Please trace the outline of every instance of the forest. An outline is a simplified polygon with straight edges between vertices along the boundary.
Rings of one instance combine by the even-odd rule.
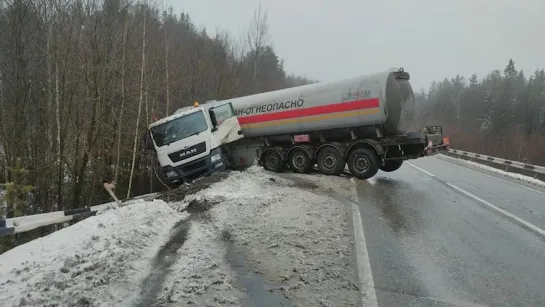
[[[513,59],[508,59],[503,69],[497,69],[480,79],[474,74],[467,79],[461,76],[434,82],[431,85],[428,92],[414,93],[417,102],[419,119],[417,123],[421,126],[427,124],[438,124],[443,125],[444,131],[451,139],[453,148],[539,165],[545,165],[545,70],[537,69],[529,74],[517,69]]]
[[[0,216],[10,217],[77,208],[108,201],[109,196],[102,187],[103,180],[114,180],[117,185],[115,193],[122,199],[166,188],[158,178],[153,154],[145,151],[142,145],[142,136],[153,117],[162,117],[194,102],[234,97],[317,82],[287,73],[283,66],[283,60],[275,53],[267,21],[267,12],[259,6],[243,35],[239,37],[223,30],[211,37],[205,29],[194,24],[186,13],[179,13],[151,2],[126,0],[0,0],[0,183],[5,205],[0,207]],[[432,83],[428,91],[416,93],[419,117],[415,124],[415,130],[426,124],[441,124],[455,148],[538,164],[545,165],[545,72],[538,69],[530,75],[516,69],[514,61],[510,60],[504,69],[494,71],[480,80],[474,75],[468,78],[459,76]]]

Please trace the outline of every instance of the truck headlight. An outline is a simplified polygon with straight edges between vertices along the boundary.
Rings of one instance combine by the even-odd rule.
[[[167,172],[166,175],[168,177],[173,177],[177,176],[177,173],[174,171],[169,171],[171,172]]]
[[[214,163],[220,160],[221,160],[221,154],[216,154],[212,156],[211,157],[211,163]]]

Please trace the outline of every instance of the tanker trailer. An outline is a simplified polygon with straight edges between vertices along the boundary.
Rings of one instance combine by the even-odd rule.
[[[234,167],[251,165],[255,159],[267,170],[277,172],[289,168],[296,172],[307,173],[316,165],[322,174],[338,175],[347,167],[356,178],[365,179],[374,176],[379,169],[389,173],[400,168],[404,160],[435,154],[448,149],[448,138],[443,137],[441,126],[430,126],[414,132],[409,132],[415,113],[414,95],[409,81],[410,75],[401,69],[333,81],[317,83],[226,100],[209,102],[199,106],[208,115],[211,131],[215,131],[225,125],[224,121],[229,120],[230,131],[236,131],[244,136],[221,144],[221,155],[226,164]],[[175,165],[167,162],[169,171],[180,165],[193,162],[189,160]],[[238,119],[239,126],[232,123],[233,116]]]

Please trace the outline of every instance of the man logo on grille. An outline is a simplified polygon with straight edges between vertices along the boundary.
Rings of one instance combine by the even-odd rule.
[[[180,158],[182,158],[188,155],[189,155],[193,154],[197,152],[197,148],[193,148],[193,149],[185,151],[180,153]]]

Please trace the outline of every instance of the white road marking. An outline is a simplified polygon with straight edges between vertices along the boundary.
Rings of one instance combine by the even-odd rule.
[[[508,217],[513,219],[524,226],[532,230],[540,235],[545,236],[545,230],[542,229],[516,216],[490,203],[464,190],[452,184],[448,183],[446,183],[446,184],[464,194],[484,204],[502,214]]]
[[[443,182],[452,188],[469,197],[472,198],[505,216],[510,218],[514,220],[526,228],[531,230],[540,235],[545,237],[545,230],[542,229],[528,222],[523,219],[516,216],[488,202],[469,192],[468,192],[457,186],[447,182]],[[412,164],[407,162],[407,164],[416,169],[433,177],[437,177],[436,176]]]
[[[354,229],[356,253],[359,280],[360,284],[360,291],[362,298],[362,306],[367,307],[378,307],[378,303],[376,295],[372,272],[363,228],[362,224],[361,215],[358,205],[352,202],[352,213]],[[356,188],[356,202],[357,200],[357,186]]]
[[[412,167],[432,177],[436,177],[436,176],[430,173],[425,170],[423,170],[423,169],[412,164],[412,163],[407,162],[405,163]]]

